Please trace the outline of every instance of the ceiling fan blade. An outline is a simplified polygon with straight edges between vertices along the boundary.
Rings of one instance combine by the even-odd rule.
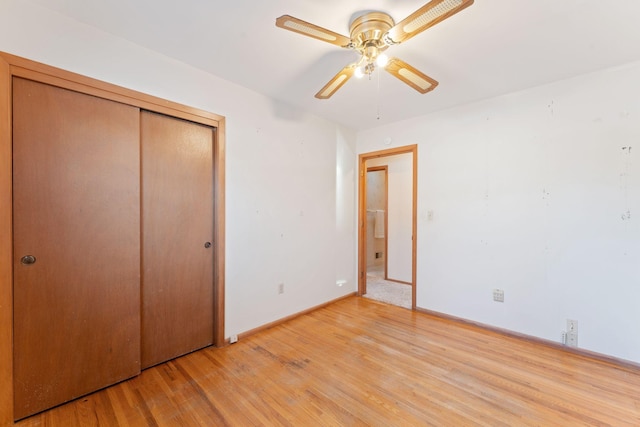
[[[348,47],[352,41],[347,37],[291,16],[287,15],[284,15],[276,19],[276,26],[288,30],[342,47]]]
[[[385,68],[388,72],[422,94],[426,93],[434,89],[438,84],[438,82],[401,60],[397,58],[391,58]]]
[[[385,37],[385,41],[389,44],[396,44],[401,43],[468,7],[474,3],[474,0],[432,0],[398,23],[388,31]]]
[[[321,99],[328,99],[354,74],[355,66],[352,64],[345,67],[330,80],[315,96],[316,98]]]

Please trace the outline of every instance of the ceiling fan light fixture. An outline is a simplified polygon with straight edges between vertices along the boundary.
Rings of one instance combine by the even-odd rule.
[[[388,64],[389,60],[388,56],[386,54],[382,53],[378,55],[376,59],[376,63],[379,67],[384,68]]]
[[[397,58],[389,58],[383,53],[391,46],[403,43],[425,30],[454,15],[472,5],[475,0],[431,0],[398,23],[388,14],[384,12],[367,11],[353,20],[350,26],[349,38],[343,35],[288,15],[284,15],[276,19],[276,26],[294,32],[354,51],[360,55],[360,59],[356,62],[348,65],[332,78],[314,97],[320,99],[328,99],[354,75],[358,78],[368,75],[370,80],[377,66],[381,68],[422,94],[429,92],[438,86],[438,82],[405,62]]]

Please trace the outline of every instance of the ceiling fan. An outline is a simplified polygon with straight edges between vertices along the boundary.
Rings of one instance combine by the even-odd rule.
[[[354,20],[350,27],[350,38],[288,15],[284,15],[276,19],[276,26],[291,31],[345,48],[357,51],[361,56],[357,62],[348,65],[332,78],[314,97],[321,99],[328,99],[353,76],[371,75],[377,66],[383,68],[391,74],[422,94],[429,92],[437,86],[438,82],[398,58],[388,58],[383,52],[390,46],[402,43],[430,27],[446,19],[473,4],[474,0],[432,0],[396,24],[391,16],[383,12],[371,12],[363,14]]]

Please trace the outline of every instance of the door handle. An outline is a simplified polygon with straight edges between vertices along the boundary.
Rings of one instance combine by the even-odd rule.
[[[26,255],[21,258],[21,263],[25,265],[30,265],[35,263],[36,261],[36,257],[32,255]]]

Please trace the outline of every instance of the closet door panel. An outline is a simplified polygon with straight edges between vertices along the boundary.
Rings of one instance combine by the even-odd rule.
[[[140,210],[139,109],[114,102],[20,78],[13,79],[14,213],[14,400],[16,420],[136,375],[140,369]]]
[[[141,117],[143,208],[142,367],[149,367],[213,343],[213,155],[214,130],[209,127],[143,110]]]

